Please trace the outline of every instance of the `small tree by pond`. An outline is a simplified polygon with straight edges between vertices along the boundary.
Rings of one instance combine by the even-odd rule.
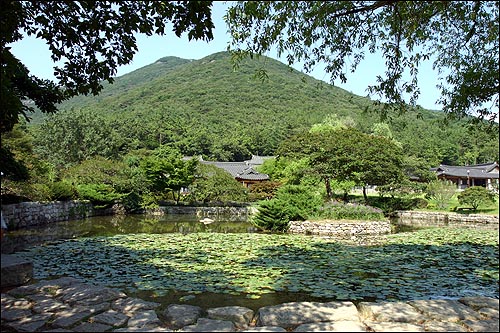
[[[461,205],[468,205],[472,207],[475,212],[479,206],[489,203],[494,203],[497,199],[495,194],[487,189],[483,187],[479,186],[473,186],[466,189],[458,195],[458,200]]]
[[[456,191],[456,186],[451,181],[441,180],[435,180],[428,183],[425,190],[426,194],[426,198],[430,199],[434,201],[438,209],[446,209],[450,202]]]

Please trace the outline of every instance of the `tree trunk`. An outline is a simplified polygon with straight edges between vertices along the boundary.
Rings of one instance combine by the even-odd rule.
[[[367,200],[368,201],[367,197],[366,186],[363,186],[363,196],[366,204]]]
[[[331,200],[333,195],[332,196],[331,184],[330,186],[330,181],[329,177],[325,177],[324,179],[326,190],[328,200]]]

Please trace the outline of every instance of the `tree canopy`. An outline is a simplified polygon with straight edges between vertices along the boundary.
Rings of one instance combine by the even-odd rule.
[[[4,132],[12,129],[22,115],[26,118],[28,112],[33,111],[33,106],[26,102],[31,101],[43,112],[52,113],[56,111],[56,105],[66,99],[79,94],[98,94],[102,87],[101,82],[105,80],[112,82],[118,66],[130,63],[137,49],[135,33],[143,33],[147,35],[158,34],[163,35],[171,22],[174,33],[179,37],[186,31],[189,39],[213,39],[212,30],[214,26],[211,17],[212,1],[60,1],[54,2],[32,1],[2,1],[0,26],[1,96],[3,108],[0,130]],[[63,63],[53,68],[57,83],[30,75],[29,70],[18,59],[13,56],[8,45],[23,38],[23,34],[36,36],[46,42],[52,55],[52,61]]]
[[[474,115],[480,120],[498,121],[499,91],[499,2],[483,1],[241,1],[232,6],[228,11],[226,18],[232,38],[231,44],[236,60],[255,54],[261,55],[275,48],[279,57],[285,54],[289,64],[302,63],[305,71],[310,72],[319,64],[324,64],[326,72],[330,74],[332,84],[337,78],[346,83],[349,71],[354,72],[367,53],[381,53],[386,63],[385,73],[377,76],[377,84],[368,87],[368,91],[386,100],[388,106],[406,110],[407,105],[415,105],[420,92],[417,78],[420,63],[433,59],[433,67],[440,75],[438,86],[442,94],[438,101],[449,116],[458,117]],[[382,115],[386,115],[387,108],[383,108]]]

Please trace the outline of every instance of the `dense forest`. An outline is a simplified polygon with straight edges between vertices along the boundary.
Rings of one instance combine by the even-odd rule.
[[[498,160],[498,131],[487,133],[479,128],[466,128],[461,121],[443,123],[444,116],[441,112],[418,109],[402,115],[390,114],[389,119],[381,120],[375,110],[377,106],[368,98],[360,97],[294,70],[276,60],[265,57],[245,61],[234,71],[229,53],[220,52],[196,61],[167,57],[116,79],[114,85],[106,85],[100,96],[81,96],[73,98],[60,106],[61,112],[41,122],[41,118],[35,118],[31,129],[35,136],[36,150],[42,157],[62,165],[77,163],[95,154],[113,158],[138,149],[153,149],[161,145],[170,145],[177,148],[185,155],[200,155],[209,160],[234,161],[248,159],[252,154],[273,156],[281,141],[293,134],[322,121],[330,115],[351,119],[357,129],[369,133],[373,131],[373,125],[382,121],[387,123],[395,140],[399,141],[408,155],[423,159],[429,166],[443,164],[473,164]],[[258,78],[259,70],[266,69],[267,78]]]
[[[2,134],[3,164],[5,170],[8,161],[11,169],[3,171],[8,175],[30,173],[32,183],[50,180],[71,179],[75,174],[95,172],[108,161],[117,161],[108,167],[113,177],[120,172],[120,163],[135,167],[143,157],[164,155],[166,150],[180,156],[202,156],[205,160],[238,161],[249,159],[253,155],[276,155],[284,141],[329,119],[336,119],[363,133],[383,135],[398,143],[405,155],[406,166],[425,169],[444,163],[460,165],[499,161],[498,127],[489,132],[480,126],[470,126],[463,120],[446,120],[442,112],[416,108],[402,114],[390,112],[388,118],[382,120],[377,109],[381,107],[366,97],[358,96],[292,69],[278,61],[265,57],[244,60],[234,69],[230,53],[220,52],[198,60],[189,60],[172,57],[165,57],[149,65],[115,79],[115,84],[105,84],[100,96],[76,96],[59,106],[60,111],[50,117],[36,112],[29,123],[17,125],[13,131]],[[130,187],[140,187],[140,180],[136,185],[122,184],[123,192]],[[119,179],[135,179],[130,174]],[[102,182],[110,181],[104,174]]]

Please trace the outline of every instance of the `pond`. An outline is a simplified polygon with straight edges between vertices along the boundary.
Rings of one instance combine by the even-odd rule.
[[[199,217],[187,215],[168,215],[157,217],[139,215],[127,216],[96,217],[83,220],[58,223],[42,228],[11,231],[1,250],[9,246],[20,256],[33,261],[36,279],[71,276],[121,289],[130,295],[166,304],[179,303],[198,305],[206,308],[231,305],[245,306],[255,310],[259,307],[293,301],[372,300],[399,300],[458,297],[480,295],[498,298],[498,231],[482,231],[470,229],[432,228],[406,230],[390,235],[372,237],[376,242],[356,242],[316,236],[261,233],[248,222],[229,222],[221,218],[210,224],[199,223]],[[20,243],[35,244],[23,250]]]

